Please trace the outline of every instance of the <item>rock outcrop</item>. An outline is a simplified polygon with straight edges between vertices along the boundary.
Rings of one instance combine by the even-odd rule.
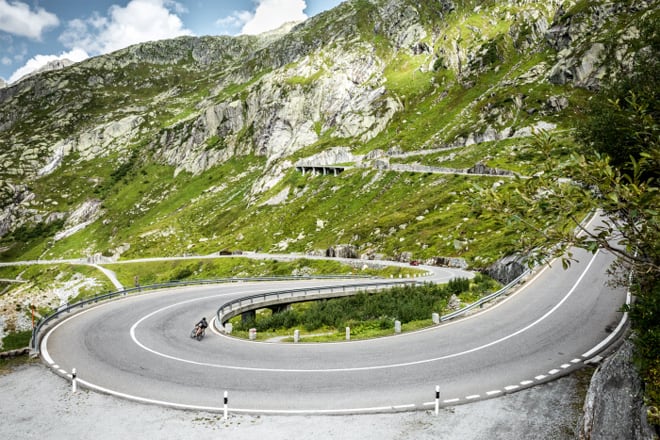
[[[505,285],[516,279],[527,270],[526,259],[525,257],[518,255],[511,255],[501,259],[485,269],[484,271],[487,275]]]
[[[579,438],[583,440],[608,440],[613,439],[650,440],[658,436],[647,423],[646,409],[643,404],[643,391],[642,384],[633,362],[633,343],[627,340],[612,356],[606,359],[593,375],[585,400],[583,412],[579,425],[580,429]]]

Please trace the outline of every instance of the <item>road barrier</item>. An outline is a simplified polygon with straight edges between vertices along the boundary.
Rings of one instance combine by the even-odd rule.
[[[260,294],[239,298],[223,304],[216,313],[218,324],[222,327],[227,320],[245,311],[280,304],[299,302],[351,295],[360,290],[369,291],[375,291],[407,284],[417,284],[421,281],[403,279],[361,284],[294,289]],[[39,353],[40,334],[45,326],[64,315],[93,304],[138,292],[160,289],[196,285],[236,283],[241,282],[295,280],[314,279],[377,279],[373,276],[303,276],[281,277],[248,277],[199,280],[175,281],[135,287],[97,295],[91,298],[63,306],[53,313],[41,318],[33,330],[30,342],[30,351]],[[529,269],[501,289],[469,305],[449,314],[440,317],[440,322],[455,318],[506,293],[530,273]]]
[[[388,288],[405,285],[415,284],[419,281],[407,280],[400,281],[383,281],[375,283],[352,284],[348,285],[293,289],[257,294],[238,298],[227,302],[220,306],[216,312],[217,322],[221,330],[224,330],[224,324],[230,319],[242,313],[260,308],[277,305],[286,304],[347,296],[351,295],[359,291],[376,291]]]
[[[371,276],[351,275],[341,276],[343,275],[313,276],[303,275],[305,276],[252,277],[238,277],[214,279],[175,281],[134,287],[98,295],[72,304],[67,304],[58,308],[55,312],[40,318],[33,330],[29,348],[34,353],[39,353],[40,349],[39,345],[41,332],[44,327],[64,315],[93,304],[138,292],[167,288],[211,284],[222,284],[243,282],[266,281],[279,281],[313,279],[373,279],[378,277]]]
[[[518,284],[527,276],[532,272],[528,269],[525,271],[515,279],[499,290],[482,298],[479,300],[460,309],[456,311],[440,317],[440,321],[447,321],[462,315],[475,308],[483,306],[484,304],[497,298],[502,295],[506,294],[509,290]]]

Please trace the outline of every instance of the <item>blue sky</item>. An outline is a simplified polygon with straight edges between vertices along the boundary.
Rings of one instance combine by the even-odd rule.
[[[75,61],[120,49],[131,44],[186,35],[226,35],[255,34],[274,29],[286,22],[303,20],[339,4],[344,0],[0,0],[0,78],[11,82],[55,59],[66,58]]]

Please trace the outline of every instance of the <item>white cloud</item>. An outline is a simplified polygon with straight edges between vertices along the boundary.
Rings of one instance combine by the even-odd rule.
[[[231,15],[224,18],[218,19],[215,23],[221,30],[221,32],[228,34],[234,34],[238,32],[246,23],[253,19],[254,15],[251,11],[236,11]]]
[[[34,11],[30,10],[29,5],[25,3],[16,1],[8,4],[6,0],[0,0],[0,30],[9,33],[20,36],[27,37],[34,40],[41,40],[42,33],[45,29],[58,26],[60,21],[55,14],[48,12],[42,8],[38,8]]]
[[[89,57],[89,56],[85,50],[78,48],[76,48],[68,52],[57,55],[37,55],[30,59],[26,64],[15,71],[8,80],[9,84],[18,80],[24,76],[41,68],[50,62],[66,59],[75,62],[81,61]]]
[[[243,26],[240,33],[254,35],[279,28],[284,23],[295,21],[302,21],[308,18],[304,11],[306,4],[305,0],[258,0],[258,4],[254,14]]]
[[[1,60],[0,58],[0,63],[4,65],[11,65],[13,61],[12,62],[11,58],[5,56],[4,58],[3,56]]]
[[[185,28],[180,18],[169,10],[168,6],[181,13],[186,11],[180,4],[169,0],[132,0],[124,7],[114,5],[109,9],[107,17],[95,15],[85,20],[73,20],[67,24],[67,28],[58,40],[67,47],[80,47],[92,54],[99,54],[108,53],[137,43],[172,38],[184,35],[192,35],[191,31]]]

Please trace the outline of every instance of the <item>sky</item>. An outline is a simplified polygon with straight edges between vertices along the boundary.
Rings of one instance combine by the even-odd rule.
[[[344,0],[0,0],[0,78],[10,83],[54,60],[65,58],[77,62],[87,58],[111,52],[141,42],[185,36],[257,34],[274,29],[287,22],[303,20],[340,4]]]

